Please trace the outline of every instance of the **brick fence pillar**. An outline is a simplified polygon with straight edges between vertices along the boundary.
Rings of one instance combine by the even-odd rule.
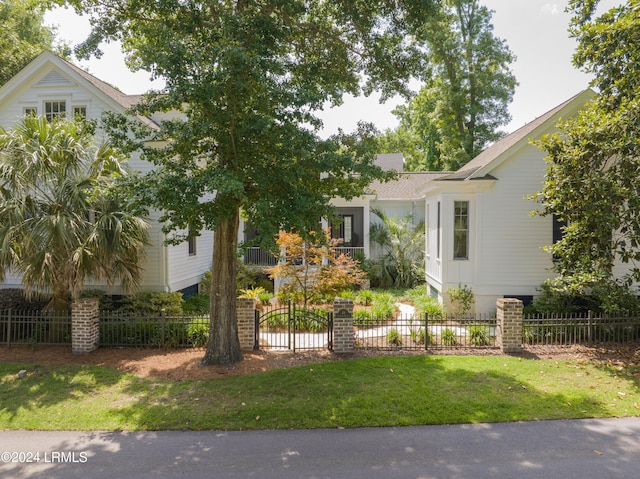
[[[99,303],[97,298],[83,298],[73,302],[71,315],[72,325],[72,354],[83,354],[88,353],[98,348],[99,342]]]
[[[239,337],[240,346],[242,350],[254,350],[255,330],[255,316],[256,304],[254,299],[237,299],[236,307],[237,311],[238,339]]]
[[[352,299],[339,298],[335,298],[334,303],[333,332],[333,351],[336,353],[352,353],[354,350],[354,337],[353,314],[354,305]]]
[[[496,303],[497,309],[497,342],[503,353],[516,353],[522,351],[523,315],[523,302],[517,299],[507,298],[499,298]]]

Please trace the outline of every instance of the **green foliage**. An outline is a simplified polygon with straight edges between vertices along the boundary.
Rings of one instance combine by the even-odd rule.
[[[114,304],[113,297],[101,290],[95,289],[86,289],[81,292],[80,297],[83,298],[94,298],[98,299],[99,303],[99,307],[100,311],[109,311],[113,310],[115,306]]]
[[[224,364],[242,359],[232,321],[221,313],[232,309],[236,294],[235,276],[236,247],[241,207],[265,239],[274,238],[280,229],[306,234],[316,229],[319,218],[332,216],[331,198],[337,193],[347,200],[361,195],[373,180],[393,177],[374,165],[374,127],[363,123],[351,136],[342,132],[326,140],[317,136],[322,123],[314,114],[329,104],[339,104],[344,94],[381,89],[385,98],[399,91],[405,92],[410,76],[424,70],[425,54],[418,44],[422,22],[433,13],[433,1],[385,0],[375,3],[283,0],[279,2],[198,2],[134,0],[71,0],[71,4],[92,18],[92,33],[80,49],[84,55],[96,51],[101,41],[121,39],[130,64],[168,80],[164,92],[147,96],[136,112],[149,116],[154,112],[181,111],[185,118],[162,122],[161,128],[140,137],[134,146],[123,132],[127,122],[112,121],[119,139],[142,151],[142,157],[158,165],[156,169],[133,182],[140,202],[164,212],[161,222],[171,231],[208,227],[216,229],[212,286],[212,322],[220,333],[213,335],[203,362]],[[405,41],[411,34],[416,41]]]
[[[394,317],[396,312],[396,304],[395,306],[396,298],[392,294],[385,292],[376,292],[373,299],[372,304],[371,310],[374,317],[381,318],[389,319]]]
[[[425,84],[419,93],[405,106],[398,107],[394,112],[401,124],[394,130],[387,130],[379,139],[380,152],[402,152],[406,160],[406,169],[410,171],[456,170],[480,153],[488,144],[500,138],[503,134],[498,129],[509,122],[508,105],[512,99],[517,81],[508,66],[516,59],[503,40],[495,37],[492,32],[491,11],[480,5],[478,0],[442,1],[440,10],[424,24],[423,30],[430,54],[430,68],[425,71]]]
[[[453,313],[459,315],[464,315],[470,313],[474,300],[474,294],[470,287],[466,285],[459,285],[455,288],[447,288],[447,293],[449,296]]]
[[[398,330],[394,328],[392,328],[387,334],[387,342],[389,345],[398,347],[402,345],[402,337]]]
[[[25,0],[5,0],[0,3],[0,23],[3,27],[0,31],[0,87],[16,74],[37,55],[46,50],[57,50],[58,54],[64,55],[68,54],[68,48],[64,46],[54,46],[54,37],[55,31],[44,25],[44,14],[48,2]]]
[[[239,292],[238,298],[243,299],[251,299],[258,300],[260,296],[267,292],[263,287],[250,287],[252,288],[242,289]]]
[[[315,304],[332,299],[345,290],[360,284],[364,281],[365,273],[359,269],[357,262],[347,255],[339,254],[335,248],[340,244],[340,240],[331,239],[329,232],[322,234],[313,233],[307,241],[299,234],[281,231],[278,236],[277,244],[283,253],[278,264],[266,270],[272,279],[280,280],[281,284],[278,294],[285,298],[296,299],[304,305]]]
[[[142,292],[123,298],[122,313],[134,316],[160,316],[163,310],[166,317],[175,316],[181,316],[183,313],[183,302],[182,293],[178,292],[164,292],[160,293]]]
[[[579,41],[574,60],[575,64],[594,77],[593,84],[601,91],[578,115],[561,123],[559,132],[544,138],[537,144],[547,152],[547,174],[542,190],[535,198],[541,203],[541,215],[553,215],[565,224],[562,239],[548,248],[555,258],[554,268],[558,276],[557,290],[564,288],[569,296],[577,295],[596,298],[604,310],[620,310],[627,297],[638,293],[629,287],[640,279],[640,224],[637,219],[640,215],[640,162],[640,145],[637,140],[640,133],[640,99],[636,93],[640,82],[638,66],[640,55],[635,45],[640,24],[640,12],[634,2],[627,2],[595,18],[596,2],[572,0],[568,10],[573,14],[571,32]],[[616,274],[614,267],[620,263],[627,273]]]
[[[197,295],[192,295],[185,299],[183,303],[183,312],[186,314],[208,314],[210,311],[210,298],[208,294],[195,294]]]
[[[472,325],[469,329],[471,343],[475,346],[486,346],[490,345],[490,331],[488,327],[484,326],[476,325]]]
[[[423,221],[414,224],[412,214],[407,215],[399,220],[395,217],[390,217],[378,209],[372,209],[373,213],[381,219],[383,223],[374,223],[370,229],[370,238],[379,250],[373,252],[374,258],[370,274],[372,283],[379,287],[412,287],[416,284],[424,281],[424,238],[425,230]]]
[[[410,331],[410,336],[412,341],[416,344],[420,345],[424,345],[425,341],[429,341],[429,333],[425,333],[425,332],[424,328],[419,328],[417,331],[412,329]]]
[[[631,289],[614,281],[606,281],[602,280],[591,282],[583,278],[568,277],[564,276],[547,281],[540,286],[539,290],[540,294],[534,299],[532,306],[528,309],[528,313],[553,314],[568,314],[588,311],[612,313],[631,311],[640,311],[640,301]]]
[[[355,296],[355,303],[359,305],[366,306],[370,306],[374,299],[374,292],[371,290],[359,290]]]
[[[458,344],[457,337],[455,331],[449,328],[445,328],[441,333],[441,340],[443,345],[450,346],[454,346]]]
[[[41,291],[52,291],[51,308],[67,310],[70,300],[78,297],[86,279],[122,284],[126,291],[133,291],[141,283],[142,263],[148,243],[148,224],[133,211],[114,185],[127,175],[121,154],[107,144],[96,145],[93,125],[80,121],[47,121],[44,116],[23,118],[10,132],[0,128],[0,282],[10,270],[20,274],[28,295]]]

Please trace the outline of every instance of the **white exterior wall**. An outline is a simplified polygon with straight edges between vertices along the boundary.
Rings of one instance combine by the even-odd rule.
[[[495,307],[495,301],[498,297],[509,296],[536,295],[538,287],[546,280],[554,276],[551,255],[543,250],[543,247],[552,243],[552,218],[530,214],[537,208],[536,203],[525,196],[541,191],[545,170],[544,153],[534,146],[529,144],[523,147],[512,161],[506,161],[491,174],[498,178],[493,188],[482,193],[479,249],[483,253],[477,258],[476,279],[472,286],[476,296],[476,308],[479,312],[492,311]]]
[[[447,289],[465,285],[471,288],[476,296],[475,309],[479,313],[492,312],[495,308],[496,299],[508,295],[536,295],[538,286],[553,275],[551,255],[543,251],[543,247],[552,242],[552,221],[550,217],[531,216],[531,212],[536,208],[536,204],[525,196],[540,191],[545,171],[545,165],[542,152],[532,145],[526,145],[512,157],[490,172],[498,180],[441,181],[439,188],[427,196],[425,202],[429,212],[426,267],[427,283],[439,291],[439,300],[448,305]],[[455,201],[469,201],[469,260],[453,260],[453,249],[454,205]],[[440,258],[437,258],[437,205],[439,201],[441,210],[441,225]]]
[[[25,108],[36,108],[38,114],[44,114],[44,101],[66,101],[66,113],[71,116],[74,106],[85,106],[87,118],[99,121],[103,113],[108,111],[125,112],[123,107],[63,69],[58,68],[49,62],[44,62],[28,79],[13,87],[12,93],[0,101],[0,125],[9,130],[24,114]],[[187,244],[168,247],[163,246],[165,236],[158,221],[160,214],[154,211],[148,219],[150,225],[149,238],[151,245],[147,249],[143,270],[142,291],[175,291],[198,283],[204,272],[211,268],[213,244],[213,232],[205,231],[197,240],[197,255],[189,257]],[[150,171],[153,167],[151,163],[140,160],[138,156],[132,156],[127,163],[132,170],[144,172]],[[0,288],[20,288],[20,276],[8,274]],[[117,285],[108,291],[114,294],[123,293]],[[89,282],[86,287],[107,287]],[[163,118],[175,115],[165,114]],[[100,138],[99,130],[96,137]]]

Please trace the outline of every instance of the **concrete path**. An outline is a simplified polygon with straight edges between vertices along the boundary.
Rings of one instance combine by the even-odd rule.
[[[640,478],[640,418],[601,420],[547,421],[543,422],[367,429],[224,432],[48,432],[0,431],[0,477],[4,479],[73,478],[206,478],[367,478],[402,478],[421,479],[442,478],[577,479]]]

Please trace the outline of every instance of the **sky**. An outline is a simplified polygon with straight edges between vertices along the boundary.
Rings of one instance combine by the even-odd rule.
[[[504,40],[518,59],[510,66],[519,83],[510,106],[511,122],[502,129],[507,132],[511,132],[528,123],[589,86],[590,77],[573,66],[571,60],[576,44],[575,40],[569,37],[568,28],[570,16],[564,11],[568,1],[551,2],[543,0],[480,0],[482,4],[493,10],[494,35]],[[323,136],[335,133],[340,128],[347,132],[353,131],[360,120],[372,121],[380,131],[397,126],[397,118],[391,113],[393,108],[405,100],[394,98],[381,105],[375,94],[367,98],[345,97],[344,105],[318,114],[324,121]],[[104,54],[101,58],[74,62],[102,80],[111,84],[128,94],[139,94],[154,88],[162,88],[164,82],[157,80],[153,83],[148,72],[130,72],[125,65],[123,56],[117,43],[102,46]],[[89,31],[88,21],[68,9],[59,8],[45,15],[45,23],[57,27],[59,37],[74,46],[86,38]],[[620,0],[601,0],[600,11],[621,4]]]

